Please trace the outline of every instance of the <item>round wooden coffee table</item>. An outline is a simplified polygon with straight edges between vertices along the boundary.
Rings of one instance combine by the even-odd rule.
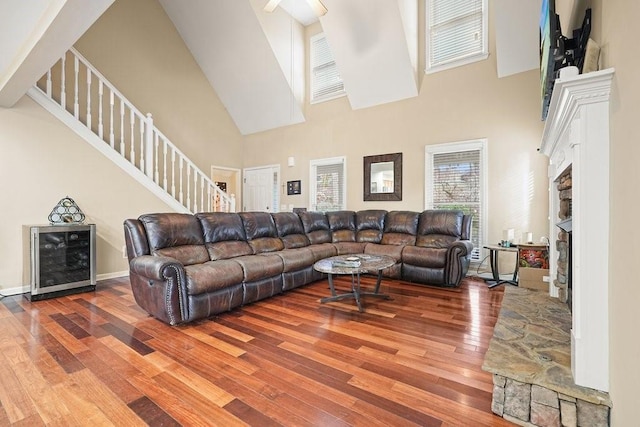
[[[331,292],[331,296],[320,299],[322,303],[337,301],[349,298],[354,298],[360,312],[365,312],[361,300],[361,296],[369,296],[386,299],[390,299],[389,295],[379,293],[380,284],[382,279],[382,270],[395,265],[395,260],[388,256],[383,256],[363,254],[350,254],[331,257],[318,261],[314,265],[314,269],[320,272],[328,274],[328,279]],[[352,292],[341,294],[337,294],[333,283],[333,275],[351,275],[351,286]],[[377,273],[377,281],[373,292],[362,292],[360,286],[360,275],[366,273]]]

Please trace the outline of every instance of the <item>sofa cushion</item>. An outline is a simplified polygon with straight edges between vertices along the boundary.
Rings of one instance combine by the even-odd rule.
[[[287,273],[288,272],[301,270],[305,268],[313,265],[315,261],[313,253],[307,248],[298,248],[294,249],[286,249],[275,253],[283,260],[283,272]]]
[[[387,211],[383,210],[365,210],[356,212],[356,240],[359,242],[365,242],[380,243],[383,235],[385,216],[386,218]]]
[[[332,211],[326,213],[327,219],[328,220],[332,236],[332,242],[356,242],[355,211]]]
[[[372,243],[368,243],[365,247],[364,252],[365,254],[374,255],[379,255],[388,256],[394,259],[397,263],[402,261],[402,254],[405,247],[401,245],[384,245]]]
[[[360,242],[342,241],[344,242],[339,242],[331,243],[336,247],[337,255],[356,254],[363,253],[366,243]]]
[[[284,245],[278,237],[277,231],[274,220],[270,213],[264,212],[241,212],[240,215],[244,227],[248,242],[252,249],[254,254],[278,251],[284,249]]]
[[[245,241],[222,241],[224,242],[208,243],[206,245],[211,260],[231,259],[232,258],[245,255],[251,255],[254,253],[252,247]]]
[[[431,234],[424,236],[417,236],[416,241],[416,246],[432,248],[447,248],[453,243],[459,239],[454,236],[438,234]]]
[[[412,246],[405,246],[402,255],[403,264],[406,264],[420,267],[437,268],[443,268],[446,264],[447,248],[436,248]]]
[[[228,259],[239,256],[253,254],[253,250],[250,245],[246,242],[246,235],[240,216],[236,213],[212,212],[214,213],[198,213],[196,216],[200,222],[204,233],[204,238],[209,257],[212,260]]]
[[[464,215],[462,211],[446,210],[428,210],[423,212],[419,216],[419,223],[417,233],[418,235],[437,234],[448,235],[458,237],[462,234],[462,225]]]
[[[314,262],[322,259],[337,255],[337,250],[334,244],[330,243],[322,243],[318,244],[314,244],[307,247],[308,250],[310,250],[314,258]]]
[[[205,246],[202,229],[200,223],[193,215],[177,213],[158,213],[143,215],[138,217],[145,229],[151,254],[174,258],[184,265],[200,264],[210,260]]]
[[[298,214],[303,224],[304,230],[311,245],[315,244],[328,243],[332,241],[329,223],[325,214],[321,212],[305,211]]]
[[[246,241],[247,238],[242,220],[239,214],[235,213],[217,212],[210,212],[206,213],[199,213],[194,216],[200,221],[203,230],[205,243],[214,243],[224,241]]]
[[[264,279],[278,275],[283,272],[283,259],[276,254],[265,254],[263,255],[248,255],[234,258],[233,261],[237,262],[242,268],[245,282],[250,282]]]
[[[281,239],[274,237],[264,237],[251,240],[248,242],[253,250],[254,254],[258,254],[279,251],[284,249],[284,245]]]
[[[272,214],[276,227],[279,238],[281,239],[284,245],[285,249],[290,249],[304,247],[309,245],[309,240],[305,234],[303,225],[298,215],[291,212],[281,212]]]
[[[244,276],[242,268],[238,263],[232,260],[220,260],[218,261],[208,261],[201,264],[191,265],[185,267],[186,279],[186,285],[189,295],[196,295],[209,292],[213,292],[237,284],[242,283]]]
[[[419,214],[417,212],[405,211],[392,211],[387,213],[384,225],[384,233],[381,242],[382,244],[395,245],[414,245],[416,241],[416,237]]]
[[[265,237],[277,237],[277,230],[272,215],[266,212],[242,212],[238,214],[240,217],[245,230],[247,240]]]
[[[439,248],[445,248],[459,239],[462,233],[462,228],[464,215],[462,211],[444,210],[428,210],[420,213],[416,242],[416,246]]]

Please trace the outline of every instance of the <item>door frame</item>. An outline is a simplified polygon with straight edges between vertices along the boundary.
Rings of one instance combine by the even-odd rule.
[[[215,171],[226,171],[231,172],[233,177],[235,177],[235,186],[236,190],[235,194],[236,206],[236,211],[238,211],[241,205],[243,188],[242,187],[242,170],[238,168],[226,167],[222,166],[210,165],[210,179],[215,182],[214,175],[220,175],[215,173]]]

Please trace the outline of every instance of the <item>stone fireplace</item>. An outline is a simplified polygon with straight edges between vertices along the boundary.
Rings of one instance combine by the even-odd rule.
[[[571,293],[571,266],[570,233],[567,229],[566,222],[571,222],[572,216],[572,171],[570,167],[564,171],[556,181],[556,186],[559,198],[559,210],[557,216],[559,221],[557,230],[556,249],[558,254],[557,259],[557,274],[553,282],[557,289],[558,297],[561,302],[566,302],[571,310],[572,306]]]
[[[492,412],[521,425],[544,426],[608,426],[611,403],[609,396],[609,338],[608,334],[609,312],[608,302],[609,280],[609,96],[614,70],[610,69],[556,80],[540,151],[549,157],[549,194],[550,278],[555,286],[550,286],[549,293],[520,287],[506,287],[501,310],[482,368],[494,374]]]

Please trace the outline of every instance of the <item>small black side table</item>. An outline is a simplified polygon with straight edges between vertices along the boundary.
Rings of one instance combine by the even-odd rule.
[[[505,247],[497,245],[485,245],[484,248],[490,251],[489,256],[493,280],[485,280],[489,286],[487,287],[492,288],[504,284],[508,284],[518,286],[517,278],[519,262],[517,254],[518,250],[516,246]],[[504,280],[500,278],[499,271],[499,263],[498,265],[499,253],[500,252],[512,252],[516,253],[516,261],[513,276],[511,280]]]

